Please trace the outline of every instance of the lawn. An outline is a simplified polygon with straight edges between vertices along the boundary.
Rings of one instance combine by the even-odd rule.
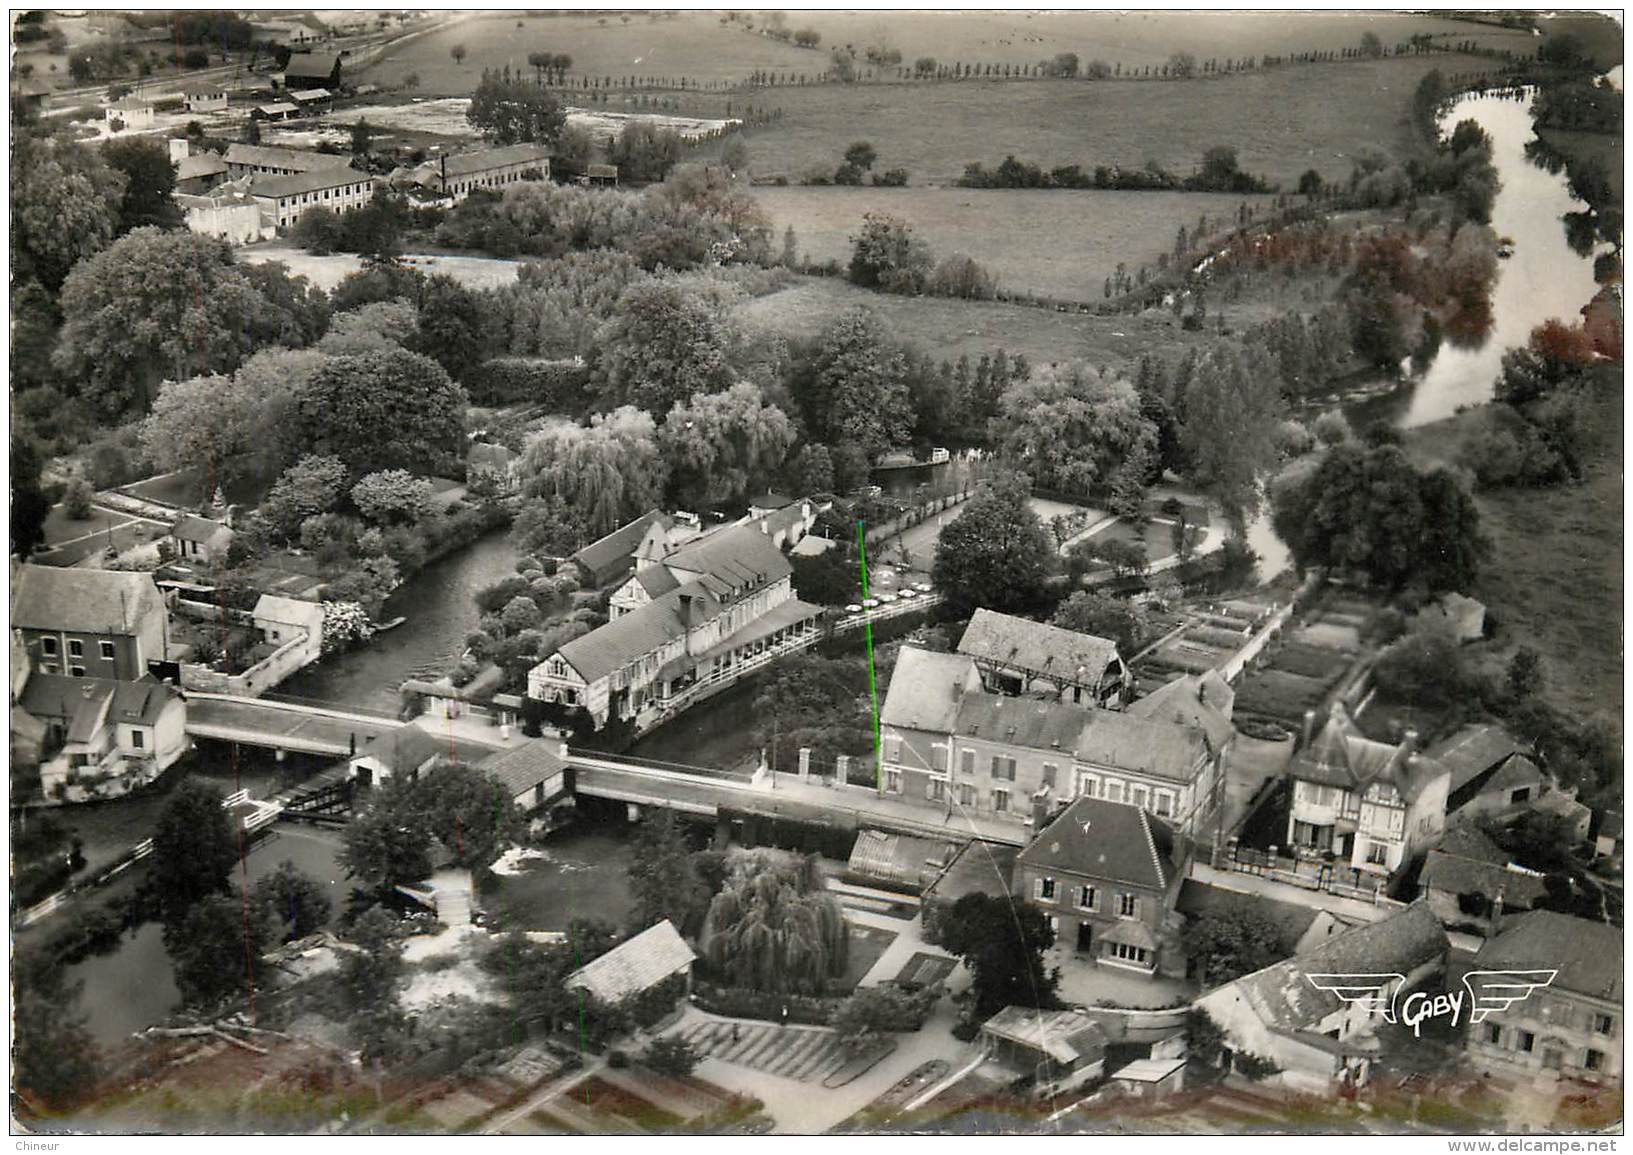
[[[866,212],[883,212],[905,220],[938,260],[959,253],[975,258],[1007,289],[1087,301],[1102,300],[1105,280],[1123,263],[1131,273],[1145,265],[1155,272],[1159,254],[1170,250],[1179,227],[1194,228],[1199,216],[1232,218],[1245,198],[1267,207],[1271,199],[1209,194],[1060,190],[901,189],[761,186],[753,194],[773,219],[777,238],[791,225],[804,260],[848,264],[852,241]]]
[[[847,991],[853,990],[894,941],[897,935],[887,930],[849,922],[849,947],[846,971],[838,985]]]
[[[59,503],[51,508],[43,526],[44,540],[47,547],[54,547],[66,542],[95,534],[104,534],[109,528],[126,524],[132,521],[131,516],[120,513],[110,513],[99,508],[93,508],[89,517],[82,520],[69,517],[63,505]],[[96,545],[106,544],[99,541]]]
[[[1191,173],[1206,149],[1220,144],[1237,148],[1241,168],[1291,188],[1301,172],[1313,167],[1330,179],[1347,179],[1355,155],[1370,148],[1398,155],[1414,143],[1406,116],[1414,87],[1430,69],[1467,70],[1486,66],[1479,58],[1453,55],[1305,66],[1181,82],[992,81],[920,85],[828,85],[771,89],[764,100],[784,114],[778,124],[748,133],[751,172],[799,178],[813,167],[832,172],[849,142],[867,138],[877,149],[879,169],[905,168],[914,184],[949,184],[974,160],[993,167],[1009,153],[1047,168],[1065,164],[1138,166],[1152,160],[1177,173]]]

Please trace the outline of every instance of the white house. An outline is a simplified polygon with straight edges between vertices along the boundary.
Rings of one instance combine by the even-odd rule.
[[[203,564],[220,564],[225,562],[228,549],[234,536],[232,529],[222,522],[189,514],[179,518],[171,530],[170,541],[181,561]]]
[[[38,755],[41,784],[46,796],[71,801],[118,796],[157,777],[186,752],[185,702],[173,688],[148,676],[134,681],[35,673],[28,678],[16,706],[44,729]]]
[[[112,131],[141,131],[153,128],[155,115],[154,108],[150,102],[134,97],[127,97],[110,104],[105,111],[105,119]]]
[[[250,193],[260,204],[265,215],[278,230],[291,228],[304,213],[315,207],[337,213],[366,207],[373,196],[374,182],[372,177],[348,168],[337,167],[284,176],[258,177],[251,184]]]
[[[320,603],[264,594],[258,600],[252,612],[252,619],[266,641],[280,648],[292,642],[299,642],[304,665],[317,660],[322,654],[324,611]]]
[[[228,95],[225,89],[217,86],[204,86],[188,89],[184,95],[184,108],[190,113],[208,112],[225,112],[228,108]]]

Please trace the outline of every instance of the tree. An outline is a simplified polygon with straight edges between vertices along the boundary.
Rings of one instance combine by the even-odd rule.
[[[1366,56],[1375,58],[1382,56],[1384,51],[1382,42],[1375,32],[1368,30],[1363,33],[1360,42],[1360,50]]]
[[[722,146],[721,163],[733,174],[744,173],[748,170],[749,156],[747,145],[740,136],[733,136]]]
[[[914,295],[923,291],[931,269],[931,257],[926,245],[912,235],[911,226],[904,221],[883,213],[870,212],[865,214],[860,232],[852,238],[852,254],[849,266],[850,280],[857,285],[886,292]]]
[[[932,570],[934,585],[942,591],[951,617],[966,617],[981,607],[1003,612],[1025,611],[1035,605],[1041,597],[1051,549],[1047,534],[1029,502],[1030,482],[1024,475],[1007,474],[994,477],[982,492],[971,498],[938,539]]]
[[[565,123],[565,114],[557,97],[544,87],[528,82],[522,75],[513,76],[507,64],[502,70],[485,69],[467,110],[467,121],[480,133],[498,145],[504,146],[522,143],[553,144]]]
[[[683,155],[684,143],[678,132],[672,129],[661,128],[645,121],[628,122],[608,147],[608,161],[618,167],[620,180],[651,182],[664,180]]]
[[[454,44],[450,49],[450,55],[456,64],[462,64],[468,53],[468,49],[464,43]],[[483,78],[486,79],[486,71]]]
[[[641,822],[636,831],[634,852],[628,867],[629,882],[636,904],[635,923],[643,929],[667,919],[683,934],[696,934],[711,897],[693,868],[691,851],[682,828],[671,810],[658,810]]]
[[[300,450],[292,428],[292,413],[297,397],[325,358],[314,350],[271,347],[253,355],[234,373],[234,399],[248,408],[243,421],[248,430],[240,447],[244,455],[239,460],[244,470],[260,477],[274,477]],[[179,451],[179,439],[174,437],[165,443]],[[188,408],[184,404],[177,413],[178,423]],[[184,466],[181,458],[173,458],[178,469]]]
[[[1227,1039],[1223,1030],[1206,1010],[1193,1006],[1185,1013],[1185,1040],[1187,1053],[1205,1066],[1214,1068]]]
[[[846,550],[836,545],[814,556],[794,556],[789,559],[793,568],[792,583],[797,597],[814,604],[831,606],[847,604],[858,596],[859,569],[846,555]]]
[[[713,393],[728,387],[733,379],[728,355],[740,338],[727,312],[729,300],[676,278],[650,278],[632,284],[621,293],[608,318],[596,334],[595,374],[610,405],[633,405],[653,413],[662,413],[698,394]]]
[[[484,328],[484,304],[478,296],[449,275],[438,273],[426,278],[422,283],[416,300],[418,320],[416,334],[409,347],[435,360],[454,380],[464,380],[492,354]]]
[[[398,469],[375,472],[362,477],[350,490],[353,502],[364,517],[378,524],[412,524],[420,520],[428,510],[432,492],[431,482],[426,478],[414,476],[407,471]]]
[[[27,134],[14,134],[10,171],[10,234],[15,284],[34,279],[52,296],[61,288],[70,270],[78,263],[106,248],[117,234],[127,177],[112,168],[100,152],[61,138],[42,138]]]
[[[807,443],[787,463],[787,478],[792,488],[802,496],[832,493],[835,487],[833,462],[827,446],[819,443]]]
[[[852,309],[836,318],[818,337],[814,345],[800,352],[790,370],[790,388],[803,411],[808,428],[825,442],[842,450],[854,449],[869,459],[907,440],[912,420],[907,359],[899,348],[887,338],[879,322],[866,310]],[[839,471],[838,449],[833,455],[836,475]]]
[[[378,617],[386,599],[401,583],[401,573],[397,561],[386,555],[363,557],[348,571],[325,588],[325,596],[334,600],[358,603],[372,617]],[[322,548],[307,544],[306,548]],[[303,526],[303,545],[306,544]]]
[[[238,862],[238,851],[219,790],[200,779],[186,779],[176,788],[163,809],[153,836],[154,875],[167,923],[176,923],[188,908],[207,896],[227,893],[230,874]]]
[[[869,141],[857,141],[847,147],[843,155],[845,163],[861,170],[870,170],[876,161],[877,155],[875,148]]]
[[[364,116],[352,125],[350,131],[350,148],[354,156],[366,158],[370,152],[375,131]]]
[[[264,947],[261,920],[247,917],[243,898],[235,894],[207,894],[188,907],[178,921],[167,922],[164,931],[165,947],[173,962],[175,982],[186,1006],[210,1009],[226,999],[254,989],[255,970]]]
[[[1105,380],[1092,368],[1078,361],[1038,370],[1003,393],[993,427],[1002,450],[1016,468],[1024,468],[1038,485],[1080,494],[1121,486],[1143,493],[1144,479],[1156,452],[1157,430],[1143,415],[1141,401],[1133,386],[1124,380]]]
[[[1196,963],[1198,983],[1205,989],[1212,989],[1278,962],[1292,954],[1292,947],[1280,925],[1246,904],[1234,904],[1230,910],[1209,912],[1188,921],[1183,937],[1186,957]]]
[[[292,861],[286,859],[270,874],[258,880],[251,891],[250,902],[251,908],[260,912],[267,930],[265,937],[274,944],[296,940],[312,934],[326,923],[331,912],[331,902],[322,885],[297,869]]]
[[[1544,672],[1541,655],[1530,646],[1520,646],[1511,657],[1506,669],[1506,680],[1510,695],[1518,701],[1533,697],[1542,689],[1544,682]]]
[[[10,541],[12,553],[25,560],[45,542],[44,525],[50,511],[50,501],[45,495],[40,483],[41,468],[38,448],[32,437],[14,427],[10,447]]]
[[[344,462],[335,456],[307,454],[282,473],[258,511],[272,530],[287,538],[298,532],[301,524],[308,518],[332,509],[344,491],[347,474]]]
[[[649,1044],[644,1061],[646,1066],[662,1075],[678,1078],[690,1076],[702,1057],[687,1040],[675,1035],[655,1039]]]
[[[401,1048],[407,1017],[402,1013],[398,988],[403,967],[395,920],[385,908],[377,905],[371,907],[358,918],[352,929],[351,939],[361,950],[345,952],[341,959],[340,982],[352,1013],[350,1024],[366,1059],[390,1058]]]
[[[659,446],[670,468],[670,493],[680,507],[689,509],[739,505],[752,492],[760,492],[781,467],[795,435],[793,425],[781,409],[766,403],[760,386],[741,381],[722,393],[694,394],[689,404],[676,403],[659,431]]]
[[[527,554],[559,558],[569,555],[584,544],[585,532],[581,521],[575,512],[557,496],[552,494],[541,498],[525,501],[512,524],[510,539],[515,548]]]
[[[1189,78],[1195,74],[1197,65],[1196,59],[1191,53],[1179,52],[1171,56],[1166,67],[1168,75],[1179,78]]]
[[[331,356],[355,355],[410,347],[419,344],[419,310],[406,299],[373,302],[335,315],[328,330],[317,344],[318,351]]]
[[[1466,699],[1473,692],[1474,684],[1459,644],[1446,632],[1434,630],[1417,630],[1398,639],[1385,650],[1374,668],[1374,679],[1385,700],[1432,707],[1446,707]]]
[[[1003,898],[976,892],[960,897],[937,922],[938,945],[960,958],[973,973],[977,1016],[985,1017],[1006,1006],[1053,1008],[1059,1002],[1054,994],[1059,972],[1045,973],[1043,955],[1055,938],[1046,916],[1037,907]]]
[[[1078,590],[1058,606],[1051,622],[1056,626],[1077,632],[1107,638],[1115,641],[1121,654],[1129,658],[1138,650],[1150,627],[1144,607],[1127,599],[1099,593]]]
[[[1079,66],[1079,58],[1075,53],[1069,52],[1057,53],[1052,62],[1051,71],[1054,76],[1064,78],[1072,78],[1078,76]]]
[[[117,234],[122,235],[135,228],[150,225],[165,229],[179,228],[183,218],[173,199],[176,171],[165,146],[150,138],[130,137],[108,141],[103,147],[103,154],[111,168],[126,177],[124,192],[120,202]]]
[[[521,466],[523,497],[530,500],[556,498],[591,541],[660,504],[665,478],[665,466],[657,444],[656,424],[648,413],[626,405],[607,414],[595,416],[588,428],[563,419],[549,419],[529,442]]]
[[[731,984],[774,994],[813,994],[844,973],[848,958],[848,927],[832,894],[826,889],[813,857],[793,861],[752,854],[742,856],[709,906],[702,937],[702,952],[710,968]]]
[[[90,485],[84,478],[76,477],[69,482],[64,493],[63,506],[64,512],[70,519],[80,521],[89,520],[93,514],[93,503],[94,493]]]
[[[165,232],[147,226],[130,232],[99,253],[79,262],[64,282],[61,299],[64,324],[53,362],[61,372],[82,384],[85,395],[103,415],[145,414],[159,380],[235,369],[244,357],[268,342],[267,303],[223,241],[185,231]]]
[[[257,399],[234,379],[220,373],[161,383],[148,417],[141,424],[141,441],[146,457],[164,470],[199,467],[206,476],[216,479],[226,474],[228,463],[249,447]]]
[[[368,805],[355,815],[344,831],[344,845],[339,860],[350,876],[372,891],[384,889],[398,882],[415,882],[431,874],[430,836],[422,827],[403,824],[392,796],[407,789],[407,784],[394,780],[382,791],[377,787]]]
[[[63,967],[55,961],[18,952],[13,959],[13,1073],[16,1090],[51,1108],[66,1108],[93,1086],[99,1071],[99,1053],[86,1026],[86,1016],[77,1008],[84,982],[65,983]]]
[[[405,350],[331,358],[315,371],[296,403],[295,422],[301,438],[317,452],[341,458],[353,478],[384,469],[404,469],[417,475],[437,475],[457,469],[463,455],[466,394],[434,360]]]
[[[276,260],[240,266],[242,273],[260,296],[260,308],[253,340],[258,348],[270,345],[293,349],[305,348],[318,340],[329,327],[330,308],[327,294],[302,275],[292,275],[286,265]]]
[[[1180,444],[1191,479],[1227,506],[1250,513],[1258,507],[1260,480],[1280,463],[1274,433],[1285,411],[1272,363],[1262,347],[1242,348],[1228,344],[1215,347],[1198,362],[1180,399]]]

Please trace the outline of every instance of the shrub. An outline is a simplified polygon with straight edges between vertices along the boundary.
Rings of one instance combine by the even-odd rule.
[[[697,1051],[684,1039],[672,1036],[655,1040],[650,1044],[645,1057],[645,1064],[655,1072],[673,1077],[687,1077],[693,1072],[701,1058]]]
[[[490,405],[522,401],[545,406],[552,412],[579,413],[587,397],[590,374],[588,366],[569,360],[553,360],[519,357],[502,357],[488,360],[478,368],[468,386],[473,402]]]
[[[842,999],[795,995],[783,996],[737,987],[718,987],[705,982],[695,982],[694,987],[694,1003],[703,1009],[723,1016],[781,1022],[783,1007],[788,1007],[788,1022],[821,1026],[828,1026]]]
[[[64,511],[68,517],[74,520],[89,520],[93,514],[92,504],[93,492],[88,482],[81,478],[74,478],[68,485],[63,498]]]
[[[981,1026],[974,1021],[962,1019],[953,1026],[951,1032],[954,1038],[962,1042],[969,1042],[975,1039]]]

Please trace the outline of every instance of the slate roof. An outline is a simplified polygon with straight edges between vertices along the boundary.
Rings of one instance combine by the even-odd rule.
[[[472,175],[515,164],[548,161],[552,155],[549,149],[537,144],[519,144],[510,146],[471,151],[447,156],[445,170],[449,177]],[[431,166],[439,176],[443,170],[443,164],[434,161]]]
[[[1511,790],[1540,783],[1547,779],[1535,763],[1523,755],[1517,755],[1502,764],[1482,786],[1481,791]]]
[[[327,80],[341,63],[339,55],[324,53],[296,53],[291,55],[284,71],[285,80],[296,79],[320,79]]]
[[[697,957],[670,921],[666,919],[645,930],[614,949],[573,972],[566,978],[567,989],[584,989],[604,1003],[614,1004],[650,989],[691,964]]]
[[[672,520],[656,508],[570,555],[574,563],[587,568],[600,580],[600,574],[616,567],[620,562],[627,563],[640,543],[649,525],[656,521],[662,524],[666,530],[672,527]]]
[[[91,699],[100,702],[112,696],[109,718],[127,725],[153,726],[177,692],[150,676],[131,681],[46,674],[31,674],[19,699],[19,705],[35,718],[53,718],[66,721],[74,718],[86,700],[85,687],[92,688]]]
[[[694,627],[710,620],[721,612],[721,603],[698,582],[688,583],[563,645],[557,652],[587,684],[593,684],[643,655],[656,652],[666,643],[684,635],[689,625]],[[683,619],[682,598],[692,598],[690,624]]]
[[[718,595],[728,588],[754,588],[779,580],[792,572],[790,563],[767,537],[750,524],[726,528],[689,542],[667,556],[661,563],[671,570],[700,575]]]
[[[251,196],[279,199],[356,183],[370,183],[374,180],[370,175],[348,168],[323,169],[280,176],[259,176],[250,185]]]
[[[1231,721],[1235,692],[1217,671],[1211,670],[1201,675],[1187,674],[1170,681],[1127,707],[1127,712],[1133,716],[1175,722],[1203,730],[1215,752],[1221,751],[1234,736],[1235,730]]]
[[[1494,901],[1500,896],[1505,908],[1527,909],[1547,891],[1540,876],[1509,869],[1506,865],[1462,857],[1434,849],[1428,852],[1420,874],[1420,886],[1423,891],[1437,890],[1456,895],[1476,892]]]
[[[1118,657],[1116,643],[1110,640],[980,608],[973,615],[957,649],[979,660],[1022,669],[1037,674],[1075,679],[1080,668],[1084,670],[1083,681],[1097,681],[1110,663]]]
[[[1062,750],[1069,757],[1089,717],[1083,708],[1052,701],[1013,697],[975,690],[962,696],[952,732],[961,736],[971,736],[994,742],[1045,750]]]
[[[1087,723],[1078,738],[1074,752],[1079,760],[1103,766],[1122,769],[1177,781],[1189,781],[1198,762],[1207,755],[1205,734],[1194,727],[1137,717],[1119,711],[1093,710],[1083,712]]]
[[[177,162],[177,181],[183,181],[196,179],[228,173],[229,166],[222,156],[213,152],[207,152],[196,155],[191,155]]]
[[[1305,976],[1314,973],[1362,974],[1407,973],[1449,950],[1449,941],[1438,918],[1425,902],[1419,901],[1376,922],[1355,927],[1328,938],[1309,951],[1236,980],[1237,988],[1264,1024],[1288,1033],[1311,1029],[1343,1005],[1335,993],[1314,987]]]
[[[1473,860],[1501,865],[1506,863],[1510,856],[1476,825],[1459,823],[1448,828],[1435,848],[1443,853]]]
[[[982,1024],[981,1032],[1045,1054],[1057,1062],[1069,1066],[1082,1059],[1103,1056],[1108,1040],[1104,1030],[1098,1023],[1079,1012],[1068,1010],[1048,1012],[1026,1007],[1012,1006],[1005,1008]]]
[[[651,565],[641,569],[634,575],[634,579],[651,598],[659,597],[677,588],[681,584],[668,569],[661,565]]]
[[[207,544],[220,534],[225,533],[231,537],[232,531],[224,523],[193,515],[185,515],[176,522],[171,531],[172,536],[183,541]]]
[[[1463,728],[1428,751],[1428,755],[1446,767],[1451,774],[1450,791],[1454,794],[1471,780],[1516,753],[1526,752],[1525,746],[1498,725],[1471,725]]]
[[[562,756],[563,744],[559,740],[537,739],[507,751],[500,752],[478,764],[478,769],[493,775],[503,786],[510,797],[515,798],[532,791],[537,786],[560,774],[567,765]]]
[[[1480,969],[1523,969],[1556,968],[1558,972],[1551,987],[1617,1003],[1623,999],[1623,933],[1620,928],[1551,911],[1533,911],[1505,919],[1499,933],[1487,942],[1475,956],[1475,966]]]
[[[298,171],[315,171],[334,168],[350,168],[350,158],[344,155],[269,146],[234,143],[227,148],[225,159],[229,164],[286,168]]]
[[[1137,806],[1091,798],[1078,798],[1019,854],[1018,864],[1038,871],[1058,870],[1090,878],[1110,880],[1163,892],[1177,875],[1175,834],[1167,825]]]
[[[133,634],[139,631],[139,622],[150,613],[163,613],[163,600],[150,574],[143,573],[20,565],[12,573],[11,627],[18,628],[113,634]]]
[[[772,492],[766,492],[753,497],[748,502],[749,507],[766,510],[779,510],[794,503],[794,499]]]
[[[359,757],[373,758],[395,774],[412,772],[438,755],[475,764],[490,752],[490,748],[434,734],[409,721],[395,730],[372,738],[359,752]]]
[[[904,645],[899,652],[880,716],[881,725],[950,735],[956,725],[961,702],[967,690],[978,684],[978,675],[972,660],[967,655],[936,653]]]
[[[1397,746],[1365,737],[1342,702],[1336,700],[1331,706],[1327,722],[1306,748],[1294,756],[1288,773],[1296,779],[1361,792],[1378,780],[1388,781],[1406,802],[1414,801],[1428,784],[1447,772],[1446,767],[1431,757],[1416,753],[1404,745]]]

